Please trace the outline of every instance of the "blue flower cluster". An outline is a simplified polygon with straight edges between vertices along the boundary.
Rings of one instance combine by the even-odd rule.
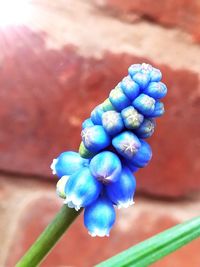
[[[133,172],[147,165],[151,159],[152,153],[150,145],[144,140],[153,134],[155,127],[155,118],[164,114],[164,104],[159,100],[167,94],[167,88],[165,84],[161,82],[162,75],[160,71],[147,63],[131,65],[128,70],[128,75],[109,93],[109,98],[95,108],[91,113],[91,117],[85,120],[82,125],[82,130],[81,134],[82,140],[78,153],[70,151],[61,153],[58,158],[54,159],[51,167],[54,173],[60,178],[57,184],[57,193],[69,207],[78,210],[84,207],[84,223],[89,232],[93,236],[108,236],[111,229],[115,221],[115,211],[114,206],[119,208],[123,207],[127,207],[133,204],[133,198],[136,187],[136,182]]]

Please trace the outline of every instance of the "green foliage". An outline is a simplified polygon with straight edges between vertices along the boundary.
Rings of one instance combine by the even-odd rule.
[[[146,267],[178,249],[190,242],[196,238],[200,237],[200,216],[171,228],[144,241],[105,261],[95,266],[97,267]],[[58,213],[53,220],[27,252],[24,256],[16,265],[16,267],[33,267],[38,266],[54,246],[70,225],[74,221],[81,211],[77,212],[73,209],[69,209],[65,204]]]
[[[178,249],[190,242],[196,238],[200,237],[200,216],[191,220],[173,227],[142,242],[103,262],[97,265],[96,267],[131,267],[129,266],[138,267],[146,267]]]

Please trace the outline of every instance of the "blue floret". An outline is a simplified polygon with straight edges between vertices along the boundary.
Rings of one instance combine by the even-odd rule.
[[[134,103],[132,103],[135,108],[141,113],[146,116],[150,116],[153,112],[155,108],[155,101],[156,103],[155,99],[147,95],[142,93],[142,94],[139,95],[133,102]]]
[[[96,179],[102,182],[108,184],[106,183],[114,182],[118,180],[122,169],[121,162],[119,158],[115,153],[108,151],[103,151],[92,158],[89,165],[91,172]]]
[[[149,138],[154,133],[155,127],[155,123],[154,119],[149,119],[145,118],[143,122],[140,126],[140,127],[134,130],[134,133],[140,138]]]
[[[98,199],[89,206],[85,208],[84,215],[84,222],[85,226],[88,230],[89,234],[92,236],[98,236],[100,237],[109,236],[110,231],[116,219],[115,210],[112,203],[108,198],[104,197],[101,197]]]
[[[61,177],[67,175],[67,176],[72,174],[79,170],[83,167],[88,165],[89,161],[88,160],[81,157],[78,153],[71,151],[66,151],[68,152],[64,152],[59,155],[58,158],[54,159],[52,164],[51,167],[53,174],[55,174],[59,177]]]
[[[138,84],[134,81],[132,80],[130,76],[128,76],[124,78],[120,84],[120,86],[125,94],[130,100],[131,101],[135,99],[139,94],[140,92],[140,88]]]
[[[70,207],[74,208],[78,211],[81,207],[85,207],[89,205],[97,199],[102,189],[102,185],[91,173],[88,167],[83,167],[80,171],[75,173],[70,176],[65,186],[65,196],[66,194],[65,203]]]
[[[94,126],[94,124],[91,119],[92,118],[89,118],[85,120],[82,124],[82,129],[88,128],[89,127]]]
[[[125,95],[123,91],[120,87],[119,84],[115,89],[111,90],[109,97],[109,99],[112,104],[116,110],[120,112],[123,109],[129,106],[131,103],[130,99]]]
[[[95,107],[91,113],[91,121],[96,125],[101,125],[102,123],[102,116],[104,112],[104,111],[101,105],[97,105],[99,106]]]
[[[153,118],[162,116],[164,113],[165,112],[164,105],[162,102],[158,101],[156,101],[154,111],[148,116],[152,118]]]
[[[120,208],[124,207],[126,208],[133,204],[133,197],[135,192],[136,186],[136,182],[135,178],[130,170],[126,167],[124,167],[119,178],[116,182],[108,184],[106,187],[106,191],[108,196],[117,207]]]
[[[82,140],[85,146],[89,151],[94,152],[98,152],[103,149],[107,147],[110,143],[110,137],[103,127],[104,126],[97,125],[90,127],[86,128],[81,132]]]
[[[119,133],[120,132],[124,129],[124,125],[123,120],[121,114],[113,110],[112,110],[104,113],[102,117],[102,125],[106,131],[109,135],[113,136]]]
[[[141,144],[137,136],[133,133],[129,131],[125,131],[113,138],[112,143],[113,146],[121,156],[127,159],[131,159],[137,152],[139,149],[141,145]]]
[[[152,82],[142,91],[146,94],[155,99],[160,99],[164,97],[167,93],[167,88],[165,84],[161,82]]]
[[[142,168],[143,167],[147,165],[151,159],[152,157],[152,151],[150,145],[145,141],[140,139],[141,146],[137,153],[132,157],[130,161],[134,166]]]

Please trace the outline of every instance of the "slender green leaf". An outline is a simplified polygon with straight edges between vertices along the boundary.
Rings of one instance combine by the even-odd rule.
[[[142,242],[103,262],[95,266],[98,267],[126,267],[130,266],[137,267],[146,267],[178,249],[183,246],[195,239],[200,237],[200,216],[191,220],[173,227]]]

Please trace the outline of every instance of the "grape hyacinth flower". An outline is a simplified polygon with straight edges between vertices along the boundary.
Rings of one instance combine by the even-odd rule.
[[[125,125],[127,129],[132,129],[130,130],[136,129],[141,125],[144,119],[144,116],[137,111],[133,106],[130,106],[122,110],[121,115],[123,119]]]
[[[60,154],[58,158],[53,160],[53,164],[52,162],[51,167],[53,174],[55,174],[59,177],[61,177],[67,175],[67,176],[72,174],[80,169],[84,166],[87,166],[90,160],[84,159],[77,153],[72,151],[68,151]],[[70,165],[69,163],[70,161]]]
[[[162,74],[159,70],[146,63],[134,64],[129,67],[128,74],[117,85],[110,93],[108,98],[93,109],[90,116],[82,124],[81,141],[78,153],[70,151],[61,153],[53,162],[51,166],[53,174],[56,174],[59,178],[57,185],[56,191],[59,197],[63,199],[65,204],[70,208],[79,209],[84,207],[84,223],[89,233],[93,236],[109,236],[110,231],[114,224],[116,216],[115,211],[115,207],[122,208],[126,208],[134,203],[134,196],[136,188],[136,184],[135,173],[141,168],[145,167],[150,161],[152,157],[152,153],[151,146],[144,140],[150,137],[154,132],[156,124],[154,120],[164,114],[164,104],[160,101],[167,93],[167,88],[165,84],[161,82]]]
[[[109,110],[111,111],[106,111],[102,116],[102,124],[104,128],[108,134],[113,136],[122,131],[124,127],[123,119],[122,118],[121,114],[113,110]]]
[[[125,131],[113,138],[112,143],[113,146],[117,151],[120,155],[127,159],[131,159],[137,152],[139,149],[141,145],[141,144],[137,136],[133,133],[129,131]]]
[[[133,199],[133,198],[135,191],[136,186],[136,182],[135,178],[132,173],[129,169],[128,167],[124,167],[117,181],[109,184],[106,187],[106,191],[108,196],[117,207],[120,208],[124,207],[126,208],[133,204],[134,204]]]
[[[83,168],[71,175],[68,180],[65,186],[64,191],[66,196],[65,201],[65,203],[78,210],[82,207],[86,207],[87,206],[96,200],[100,194],[101,193],[102,185],[91,173],[88,167],[83,167]]]
[[[94,126],[88,127],[81,131],[82,140],[85,146],[89,151],[94,152],[98,152],[103,149],[107,147],[110,143],[110,136],[108,135],[102,125],[95,125]]]
[[[125,108],[129,106],[131,103],[130,99],[126,96],[120,86],[121,85],[119,85],[114,88],[116,89],[114,89],[110,92],[109,99],[112,104],[117,111],[120,111]]]
[[[121,173],[122,165],[121,167],[121,162],[119,158],[115,153],[108,151],[103,151],[92,158],[90,162],[90,170],[94,177],[96,177],[97,180],[101,181],[106,184],[112,182],[114,182],[118,180]]]
[[[115,214],[115,210],[111,201],[105,197],[101,197],[98,199],[93,203],[89,206],[85,208],[84,215],[84,222],[85,226],[88,230],[89,234],[94,237],[95,236],[103,237],[104,236],[109,236],[110,231],[115,221],[116,216]]]

